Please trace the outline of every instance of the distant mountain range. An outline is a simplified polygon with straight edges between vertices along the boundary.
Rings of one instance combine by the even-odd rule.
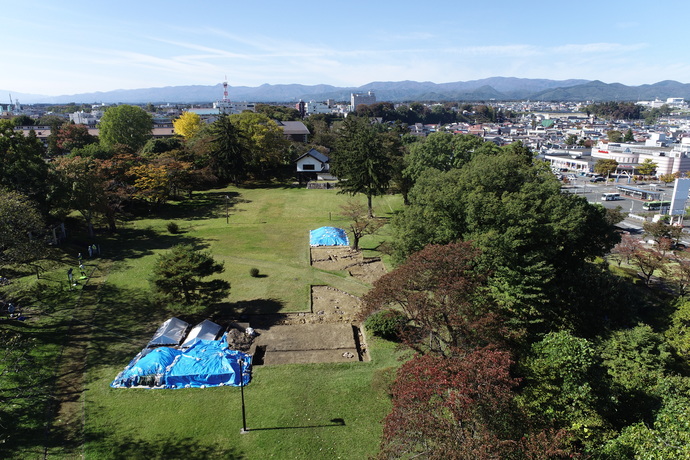
[[[690,85],[669,80],[638,86],[628,86],[617,83],[573,79],[569,80],[530,79],[502,77],[494,77],[464,82],[442,83],[408,81],[392,82],[374,82],[358,87],[337,87],[329,85],[309,85],[290,84],[272,85],[266,84],[256,87],[228,86],[229,98],[234,101],[287,103],[300,101],[323,101],[330,99],[337,101],[350,101],[350,93],[374,91],[378,101],[394,102],[417,101],[477,101],[500,100],[571,101],[632,101],[662,99],[680,97],[690,100]],[[5,90],[0,93],[11,94],[13,99],[25,104],[44,103],[52,104],[79,103],[207,103],[221,99],[223,94],[222,84],[206,86],[199,85],[111,91],[58,96],[47,96],[17,93]]]

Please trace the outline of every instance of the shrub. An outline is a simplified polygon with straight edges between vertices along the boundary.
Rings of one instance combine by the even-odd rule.
[[[167,230],[172,234],[176,234],[180,232],[179,225],[175,222],[169,222],[167,225]]]
[[[393,310],[382,310],[372,314],[365,320],[365,327],[375,335],[387,339],[392,340],[397,339],[400,331],[407,321],[406,316],[401,312]]]
[[[259,275],[259,269],[255,268],[251,268],[249,272],[252,277],[258,277]]]

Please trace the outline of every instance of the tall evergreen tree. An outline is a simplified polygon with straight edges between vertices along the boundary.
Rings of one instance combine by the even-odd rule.
[[[210,167],[214,174],[222,181],[231,181],[237,185],[246,177],[248,170],[248,153],[240,131],[227,115],[223,115],[211,125],[210,130],[212,141],[209,152],[210,158]]]
[[[367,198],[369,216],[373,218],[372,197],[383,194],[388,188],[391,177],[390,159],[387,154],[382,136],[371,124],[370,119],[350,116],[344,122],[340,131],[336,149],[331,158],[332,171],[340,180],[340,186],[343,192],[353,195],[360,193],[364,194]]]

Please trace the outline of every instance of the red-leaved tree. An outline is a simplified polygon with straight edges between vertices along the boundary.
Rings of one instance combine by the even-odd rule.
[[[502,458],[501,453],[515,447],[515,443],[507,439],[504,435],[505,420],[510,417],[511,390],[518,384],[517,379],[511,377],[509,370],[512,363],[507,352],[480,348],[462,356],[446,357],[438,355],[418,355],[401,366],[392,389],[393,399],[393,410],[384,420],[384,433],[380,458],[397,458],[409,456],[419,456],[426,459],[477,459]]]
[[[363,318],[386,307],[402,311],[409,321],[399,333],[402,342],[422,355],[431,353],[450,357],[459,350],[498,341],[501,334],[501,326],[486,289],[486,273],[477,269],[475,261],[480,252],[465,241],[443,245],[431,245],[412,255],[401,265],[375,282],[373,288],[363,298],[364,303]]]

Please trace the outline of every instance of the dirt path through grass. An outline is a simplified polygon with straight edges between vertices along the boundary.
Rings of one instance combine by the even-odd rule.
[[[110,261],[100,260],[98,265],[89,270],[89,279],[81,281],[84,285],[74,303],[69,329],[56,367],[57,371],[53,397],[54,401],[51,406],[46,430],[44,458],[58,457],[71,458],[83,458],[84,408],[85,375],[87,355],[93,320],[99,301],[99,289],[107,278],[111,265]]]

